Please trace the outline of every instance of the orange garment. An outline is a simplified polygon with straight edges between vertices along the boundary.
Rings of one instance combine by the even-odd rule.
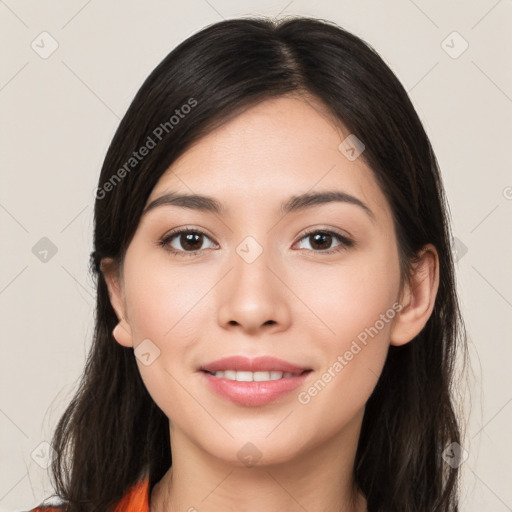
[[[128,490],[122,498],[117,504],[113,510],[113,512],[150,512],[149,505],[149,477],[146,477],[135,484],[130,488]],[[30,512],[65,512],[65,509],[59,508],[39,508],[32,509]]]
[[[150,512],[149,505],[149,477],[146,477],[135,484],[130,488],[117,505],[114,510],[114,512]]]

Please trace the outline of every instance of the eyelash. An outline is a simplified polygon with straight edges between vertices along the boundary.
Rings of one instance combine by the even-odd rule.
[[[158,246],[162,247],[167,251],[175,255],[186,257],[195,256],[204,250],[189,251],[177,250],[169,246],[169,243],[178,235],[191,233],[203,235],[209,239],[211,238],[204,232],[198,229],[186,228],[172,232],[158,241]],[[313,250],[305,249],[316,253],[326,255],[337,253],[352,247],[355,245],[353,241],[338,233],[327,229],[314,229],[305,233],[299,240],[300,241],[313,234],[326,234],[338,239],[341,243],[332,249],[326,250]]]

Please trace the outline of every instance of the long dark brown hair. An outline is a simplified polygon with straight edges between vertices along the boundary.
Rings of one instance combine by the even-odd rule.
[[[407,279],[414,258],[425,244],[433,243],[439,254],[440,283],[431,317],[415,339],[400,347],[390,346],[384,369],[366,406],[354,467],[354,480],[366,497],[369,512],[453,512],[458,510],[459,469],[444,462],[441,453],[450,443],[462,443],[462,421],[457,402],[456,356],[460,353],[466,361],[466,335],[456,293],[449,210],[435,154],[414,107],[399,80],[370,45],[332,22],[304,17],[289,17],[279,21],[255,17],[229,20],[208,26],[183,42],[163,59],[141,86],[121,122],[106,154],[96,193],[94,239],[91,268],[97,287],[94,339],[77,392],[57,424],[52,443],[55,453],[51,468],[52,484],[70,512],[108,511],[135,482],[148,475],[151,489],[172,465],[168,418],[152,400],[139,374],[133,351],[118,344],[111,333],[118,321],[110,302],[107,286],[98,264],[108,256],[120,264],[135,232],[148,197],[162,174],[190,145],[248,107],[267,99],[288,94],[305,93],[323,103],[329,112],[365,144],[364,157],[391,206],[396,231],[402,279]],[[139,153],[142,146],[151,147],[144,157]]]

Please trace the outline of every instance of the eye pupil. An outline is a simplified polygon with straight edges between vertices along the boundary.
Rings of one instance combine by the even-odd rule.
[[[200,248],[202,244],[202,241],[200,241],[200,237],[202,237],[202,235],[197,233],[189,233],[185,234],[181,235],[183,241],[183,237],[185,237],[186,242],[183,244],[182,242],[182,247],[187,250],[187,245],[191,245],[193,246],[188,248],[191,250],[196,250]],[[197,245],[198,239],[200,242],[198,246]],[[195,246],[194,244],[195,241]]]
[[[327,238],[327,246],[329,247],[331,244],[332,240],[332,236],[328,234],[320,233],[316,233],[318,234],[310,235],[313,239],[314,240],[314,244],[312,244],[312,247],[315,248],[314,245],[315,244],[325,245],[325,241]],[[325,247],[321,247],[318,249],[325,249]]]

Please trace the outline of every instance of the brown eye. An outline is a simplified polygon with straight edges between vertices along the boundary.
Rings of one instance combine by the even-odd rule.
[[[312,248],[320,250],[329,249],[332,243],[333,238],[332,235],[324,233],[317,233],[315,234],[309,235],[309,239],[311,243]]]
[[[162,246],[171,253],[184,256],[195,255],[201,252],[204,241],[210,239],[206,234],[199,230],[193,229],[185,229],[176,231],[164,237],[158,244]]]
[[[195,250],[200,249],[203,243],[202,237],[203,235],[196,233],[183,233],[179,234],[177,239],[185,251],[191,250]]]
[[[300,239],[309,241],[310,248],[305,248],[313,251],[328,254],[343,250],[354,245],[353,241],[339,234],[329,230],[317,230],[307,233]],[[332,242],[338,240],[338,244],[331,248]]]

